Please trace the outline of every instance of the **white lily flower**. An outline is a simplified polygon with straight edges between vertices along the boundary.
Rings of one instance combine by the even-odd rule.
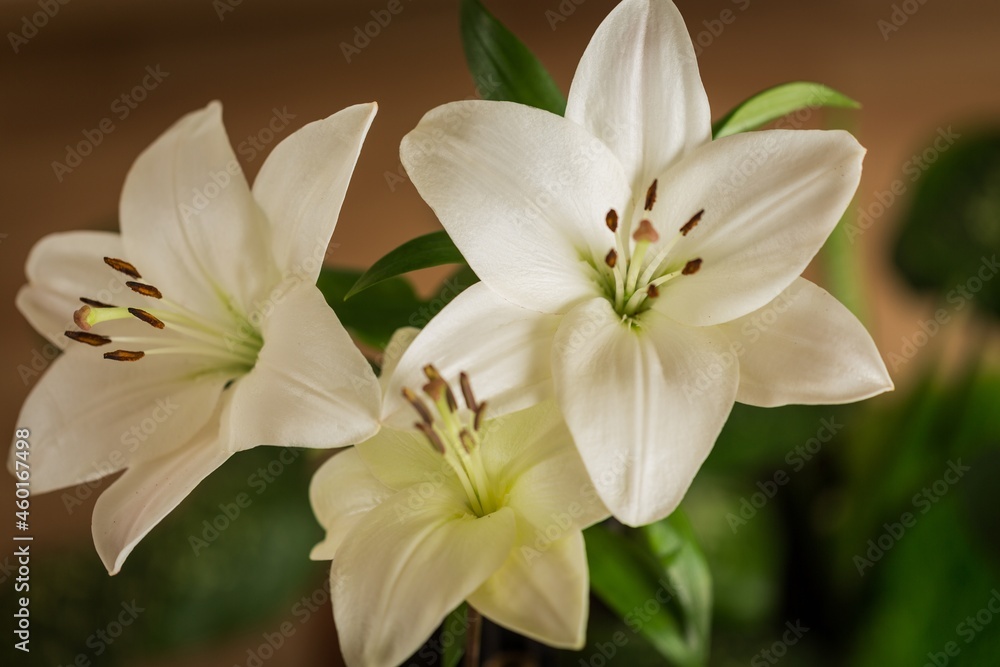
[[[315,285],[361,146],[377,109],[375,104],[358,105],[301,128],[278,144],[264,162],[251,192],[227,138],[217,102],[178,121],[138,157],[125,180],[120,202],[121,234],[91,231],[53,234],[36,243],[27,261],[28,284],[19,292],[16,305],[36,330],[66,349],[30,392],[17,422],[32,430],[32,488],[37,494],[90,481],[127,468],[99,497],[93,513],[93,538],[105,566],[114,575],[135,545],[199,483],[235,452],[259,445],[337,447],[363,440],[376,432],[381,390],[368,364]]]
[[[429,366],[424,393],[429,401],[407,390],[417,427],[406,430],[384,428],[373,438],[331,458],[316,474],[309,490],[313,507],[328,535],[312,552],[313,559],[332,559],[331,588],[336,624],[348,666],[394,666],[415,652],[452,610],[465,600],[485,616],[513,631],[557,647],[580,649],[584,645],[589,603],[589,578],[582,529],[609,516],[591,483],[557,407],[551,402],[493,420],[484,419],[485,403],[477,403],[466,376],[461,377],[466,409],[460,409],[452,391]]]
[[[712,141],[709,106],[683,19],[669,0],[623,0],[599,27],[583,57],[572,84],[565,118],[515,103],[463,101],[431,110],[403,141],[400,155],[413,182],[482,281],[459,296],[430,323],[403,358],[382,416],[396,419],[398,384],[416,375],[423,360],[433,361],[450,381],[461,368],[475,375],[501,411],[520,408],[554,393],[601,496],[616,517],[630,525],[642,525],[668,515],[677,506],[714,443],[735,400],[755,405],[850,402],[888,391],[893,385],[870,336],[844,306],[799,276],[836,225],[859,183],[864,149],[843,131],[758,131]],[[617,476],[600,477],[617,460],[628,461]]]

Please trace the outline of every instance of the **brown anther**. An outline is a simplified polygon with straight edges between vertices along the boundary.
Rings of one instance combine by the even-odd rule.
[[[109,266],[114,269],[135,279],[140,279],[142,277],[134,266],[129,262],[119,259],[108,257],[104,257],[104,262]]]
[[[158,329],[163,329],[165,326],[164,322],[147,312],[141,309],[131,307],[127,309],[134,317]]]
[[[691,219],[680,228],[680,232],[684,237],[691,231],[695,228],[700,221],[705,211],[702,209],[695,214]]]
[[[702,264],[702,258],[697,258],[687,262],[682,271],[682,275],[692,275],[698,272]]]
[[[605,258],[605,262],[610,268],[614,268],[616,266],[617,260],[618,255],[615,249],[611,249],[608,253]]]
[[[618,214],[614,209],[610,209],[606,215],[606,225],[612,232],[616,232],[618,227]]]
[[[91,310],[90,306],[85,305],[73,312],[74,323],[81,329],[88,332],[91,328],[91,326],[87,320]]]
[[[658,180],[654,179],[646,194],[644,210],[651,211],[656,201]]]
[[[430,424],[418,422],[415,423],[415,427],[422,432],[425,437],[429,440],[432,446],[438,453],[443,455],[446,453],[446,449],[438,434]]]
[[[647,294],[649,298],[657,298],[659,295],[659,291],[658,287],[654,284],[650,284],[647,289]]]
[[[432,381],[436,379],[441,379],[441,375],[437,370],[432,364],[428,364],[423,367],[424,374],[428,379]]]
[[[85,332],[75,331],[67,331],[63,334],[72,340],[94,346],[101,346],[112,342],[110,338],[105,336]]]
[[[411,390],[409,388],[405,388],[401,391],[404,397],[414,408],[418,413],[423,421],[429,425],[433,423],[433,417],[428,409],[421,399]]]
[[[466,429],[462,429],[459,433],[459,438],[464,450],[467,454],[472,452],[475,447],[475,441],[471,434]]]
[[[470,410],[474,411],[477,409],[478,405],[472,390],[468,375],[464,372],[460,372],[459,379],[461,388],[466,405]]]
[[[450,410],[456,411],[458,408],[453,392],[448,384],[433,365],[428,364],[423,369],[430,382],[422,388],[436,403],[440,399],[442,390]]]
[[[162,298],[162,293],[154,286],[133,281],[127,281],[126,284],[132,290],[144,296],[160,299]]]
[[[640,223],[638,228],[633,234],[633,239],[638,242],[647,242],[654,243],[659,240],[659,236],[652,224],[648,219],[643,219]]]
[[[486,407],[487,403],[484,401],[478,405],[475,414],[473,425],[474,430],[477,431],[481,430],[482,420],[483,422]]]
[[[117,361],[126,361],[130,362],[139,360],[145,356],[145,353],[141,351],[117,350],[115,351],[106,353],[102,356],[106,359]]]
[[[80,297],[80,301],[85,304],[92,307],[97,308],[112,308],[115,306],[108,304],[95,300],[84,297]]]

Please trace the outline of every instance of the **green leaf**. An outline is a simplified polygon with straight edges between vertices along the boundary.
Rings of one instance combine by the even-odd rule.
[[[438,231],[412,239],[393,250],[374,263],[357,281],[344,296],[344,300],[349,299],[360,292],[387,279],[416,270],[447,264],[464,263],[463,257],[446,232]]]
[[[679,515],[639,531],[627,529],[620,533],[605,524],[592,527],[585,532],[592,590],[607,606],[624,619],[629,629],[643,635],[661,655],[675,664],[685,666],[704,665],[707,653],[711,600],[708,570],[700,551],[694,544],[690,528],[685,519]]]
[[[831,107],[838,108],[859,108],[860,104],[848,97],[824,85],[811,82],[793,82],[774,87],[754,95],[739,105],[713,125],[713,135],[716,139],[758,128],[793,112],[807,108]]]
[[[493,16],[485,8],[479,0],[463,0],[461,7],[461,34],[467,61],[481,97],[490,100],[512,101],[546,110],[559,115],[565,112],[566,100],[546,70],[526,46]]]
[[[440,641],[442,648],[442,667],[456,667],[461,659],[465,651],[465,640],[468,627],[467,606],[464,602],[446,618],[442,626]]]
[[[383,280],[366,291],[364,296],[345,301],[345,295],[362,276],[361,271],[324,268],[320,274],[317,285],[344,326],[362,342],[378,349],[384,349],[395,330],[404,326],[415,326],[417,321],[422,321],[425,304],[421,301],[408,281],[399,277]]]

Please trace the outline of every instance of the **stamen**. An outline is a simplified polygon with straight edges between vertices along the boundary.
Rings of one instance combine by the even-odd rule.
[[[682,271],[682,275],[692,275],[698,272],[702,264],[702,258],[696,258],[687,262]]]
[[[618,214],[614,209],[610,209],[606,215],[606,224],[609,229],[613,232],[617,232],[618,224]]]
[[[618,256],[615,249],[611,249],[608,253],[605,258],[605,263],[611,268],[615,268],[617,261]]]
[[[647,294],[649,298],[657,298],[659,295],[659,291],[658,287],[654,284],[650,284],[647,288]]]
[[[101,346],[112,342],[111,338],[101,335],[77,331],[67,331],[63,334],[72,340],[94,346]]]
[[[475,411],[475,415],[473,425],[474,430],[478,432],[481,428],[482,423],[484,416],[487,404],[484,400],[484,402],[480,403]]]
[[[413,391],[408,388],[405,388],[401,391],[404,397],[414,408],[418,413],[425,424],[429,425],[433,424],[433,418],[429,410],[423,402]]]
[[[680,228],[680,232],[684,237],[689,233],[695,228],[700,221],[705,211],[702,209],[695,214],[691,219]]]
[[[158,299],[162,299],[162,293],[154,286],[133,281],[127,281],[126,284],[132,290],[144,296],[150,297]]]
[[[475,448],[476,444],[475,440],[468,430],[462,429],[459,433],[459,439],[466,453],[467,454],[471,454]]]
[[[141,359],[145,356],[145,353],[141,351],[118,350],[106,353],[102,356],[106,359],[117,361],[137,361]]]
[[[422,387],[423,392],[433,400],[436,403],[440,401],[446,390],[446,383],[439,377],[433,379]]]
[[[423,433],[428,439],[433,447],[439,454],[444,455],[446,454],[446,449],[444,444],[440,437],[433,427],[426,423],[418,422],[414,426]]]
[[[97,308],[112,308],[116,306],[108,304],[92,299],[84,297],[80,297],[80,301],[85,304],[92,307]]]
[[[465,402],[467,407],[474,412],[478,409],[478,404],[474,396],[468,376],[465,372],[461,372],[459,376],[459,380]]]
[[[104,257],[104,261],[107,265],[116,270],[135,279],[140,279],[142,277],[134,266],[129,262],[119,259],[108,257]]]
[[[648,219],[643,219],[640,223],[638,228],[633,235],[633,239],[637,242],[645,242],[654,243],[659,240],[659,236],[652,224]]]
[[[654,180],[647,191],[644,209],[647,211],[651,211],[656,201],[657,191],[658,179],[654,179]]]
[[[130,307],[128,310],[134,317],[158,329],[162,329],[165,327],[164,322],[144,310]]]

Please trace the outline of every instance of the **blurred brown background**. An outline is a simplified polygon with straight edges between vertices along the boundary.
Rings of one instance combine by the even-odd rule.
[[[434,105],[474,95],[458,39],[458,0],[401,0],[404,10],[348,62],[341,49],[386,1],[232,0],[73,0],[64,5],[49,1],[59,11],[14,49],[10,34],[24,31],[24,20],[40,11],[38,1],[0,3],[0,23],[6,36],[0,60],[4,92],[0,160],[4,215],[0,230],[0,302],[5,320],[0,360],[3,379],[0,424],[7,433],[16,427],[18,409],[33,380],[23,381],[17,366],[28,363],[40,342],[12,307],[28,250],[42,235],[59,230],[108,227],[114,223],[120,186],[134,157],[177,118],[215,98],[222,100],[231,137],[251,178],[274,143],[301,125],[355,103],[376,100],[381,107],[358,166],[327,261],[362,268],[407,239],[436,228],[436,220],[408,182],[400,181],[399,139]],[[938,129],[996,119],[1000,113],[1000,4],[992,0],[909,0],[903,5],[920,8],[898,29],[884,35],[878,21],[892,19],[892,1],[855,0],[804,3],[792,0],[677,0],[690,29],[701,45],[701,70],[716,116],[759,89],[790,80],[818,80],[863,102],[854,129],[869,152],[857,204],[867,210],[896,179],[910,180],[904,172],[912,155],[928,147]],[[615,3],[609,0],[496,0],[487,4],[542,60],[565,91],[592,32]],[[870,326],[885,356],[899,348],[901,337],[911,331],[926,306],[902,286],[885,259],[901,205],[890,206],[857,241],[867,281],[878,298]],[[37,551],[90,541],[89,506],[69,518],[55,494],[32,501]],[[271,663],[289,665],[334,665],[334,630],[329,613],[322,613],[300,628]],[[244,637],[148,664],[229,665],[245,659],[246,648],[279,620]],[[51,163],[66,161],[66,150],[110,115],[115,127],[77,167],[57,178]],[[119,98],[141,83],[148,67],[168,73],[123,120]],[[276,109],[294,116],[258,154],[250,137],[264,143]],[[12,498],[12,483],[5,477],[0,498]],[[916,363],[902,369],[896,383],[905,383]],[[424,289],[442,272],[417,277]],[[725,9],[735,18],[726,26],[717,21]]]

